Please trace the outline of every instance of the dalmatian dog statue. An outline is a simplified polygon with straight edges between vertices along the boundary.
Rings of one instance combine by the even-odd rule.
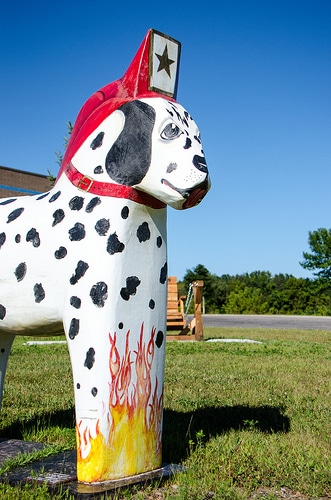
[[[208,191],[210,184],[198,128],[188,112],[174,100],[180,47],[178,42],[154,30],[150,30],[124,76],[95,93],[85,104],[78,115],[55,185],[49,192],[39,195],[0,200],[0,361],[1,393],[8,358],[15,335],[54,335],[65,331],[71,360],[74,386],[77,436],[77,476],[79,481],[92,483],[112,480],[158,469],[162,464],[161,445],[164,353],[165,349],[167,277],[166,230],[166,204],[180,210],[196,206]]]

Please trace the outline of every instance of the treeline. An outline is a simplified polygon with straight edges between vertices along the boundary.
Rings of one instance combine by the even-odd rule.
[[[203,293],[206,313],[245,314],[284,314],[307,315],[331,315],[331,289],[330,280],[322,279],[297,278],[291,275],[285,274],[272,275],[270,272],[260,271],[233,276],[227,275],[218,276],[210,273],[206,267],[200,264],[186,272],[183,281],[179,283],[179,295],[188,295],[189,285],[195,280],[200,279],[204,281]]]

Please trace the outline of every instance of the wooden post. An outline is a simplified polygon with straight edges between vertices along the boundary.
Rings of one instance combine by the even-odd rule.
[[[201,309],[202,295],[202,291],[204,283],[202,280],[197,280],[192,283],[193,288],[194,302],[194,307],[195,329],[195,340],[199,341],[203,341],[203,330],[202,313]]]

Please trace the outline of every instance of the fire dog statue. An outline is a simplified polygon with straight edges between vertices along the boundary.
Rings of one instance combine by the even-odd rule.
[[[54,188],[41,195],[4,199],[0,201],[0,370],[1,393],[9,353],[15,335],[53,335],[65,331],[73,372],[77,436],[77,473],[79,481],[93,483],[134,475],[159,468],[162,462],[162,446],[163,379],[166,329],[167,265],[166,204],[180,210],[196,206],[209,190],[210,183],[198,128],[188,112],[175,101],[178,76],[180,43],[154,30],[149,30],[130,66],[122,78],[105,86],[90,97],[79,112]]]

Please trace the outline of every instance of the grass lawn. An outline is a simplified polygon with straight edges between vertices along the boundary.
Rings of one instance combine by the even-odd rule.
[[[207,342],[168,342],[165,372],[165,388],[163,454],[164,461],[184,465],[188,468],[162,485],[162,491],[157,498],[167,498],[203,500],[210,499],[280,498],[275,492],[288,489],[314,499],[331,497],[331,332],[317,331],[205,328],[205,338],[246,338],[260,340],[262,344]],[[70,362],[66,345],[25,346],[26,338],[17,338],[14,343],[6,377],[3,406],[0,415],[0,436],[47,443],[44,455],[75,447],[74,404]],[[52,499],[69,498],[64,494],[50,496],[44,486],[27,486],[22,488],[0,485],[0,499]],[[155,484],[136,491],[121,492],[115,498],[154,498],[151,493],[160,486]],[[36,458],[36,454],[6,463],[1,471]]]

